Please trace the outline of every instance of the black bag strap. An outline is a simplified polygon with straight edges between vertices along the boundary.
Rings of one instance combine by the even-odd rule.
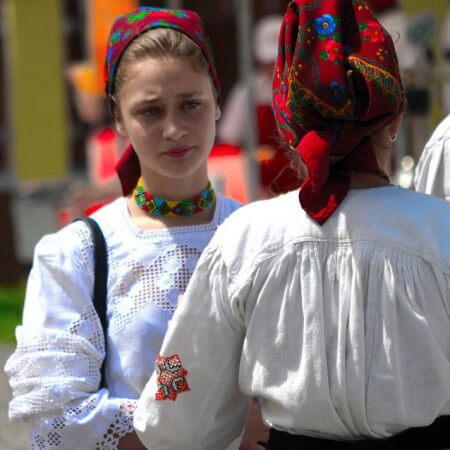
[[[73,220],[76,221],[81,221],[85,223],[90,230],[94,246],[94,280],[93,303],[102,326],[104,338],[105,357],[102,363],[101,370],[101,377],[100,386],[105,387],[105,365],[107,345],[107,321],[106,312],[107,290],[108,264],[107,257],[106,242],[102,230],[96,221],[90,217],[79,217]]]

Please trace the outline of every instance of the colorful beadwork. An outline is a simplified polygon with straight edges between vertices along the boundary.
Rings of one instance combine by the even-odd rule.
[[[158,389],[155,395],[155,399],[160,401],[169,399],[175,401],[178,394],[185,392],[190,390],[186,377],[188,373],[182,366],[181,360],[178,355],[173,355],[169,357],[164,357],[159,354],[155,365],[157,377]]]
[[[167,217],[184,216],[190,216],[194,214],[199,213],[211,207],[215,203],[216,195],[214,190],[210,182],[208,183],[208,187],[200,194],[190,199],[176,200],[165,200],[152,195],[147,192],[143,186],[141,176],[134,191],[133,196],[138,206],[145,211],[154,216],[163,216]]]

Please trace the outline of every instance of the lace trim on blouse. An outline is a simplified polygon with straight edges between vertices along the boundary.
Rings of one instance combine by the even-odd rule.
[[[91,398],[76,406],[64,408],[64,415],[55,418],[48,421],[48,428],[52,431],[31,432],[31,450],[45,450],[53,448],[59,448],[64,440],[62,433],[68,429],[70,418],[80,419],[82,415],[93,411],[96,407],[95,399]],[[94,450],[116,450],[120,439],[124,436],[134,431],[133,424],[133,415],[136,408],[137,401],[133,400],[124,400],[120,402],[119,408],[114,416],[114,420],[110,425],[99,441],[95,443]]]
[[[11,402],[9,412],[10,419],[15,419],[50,412],[79,397],[97,391],[100,380],[99,368],[102,362],[104,354],[104,347],[103,336],[99,335],[98,317],[92,306],[84,313],[70,326],[68,333],[61,330],[38,330],[32,331],[21,326],[17,328],[16,332],[18,344],[16,351],[9,359],[5,368],[8,373],[16,375],[11,377],[10,382],[14,397]],[[90,341],[73,333],[83,327],[84,333],[90,336]]]

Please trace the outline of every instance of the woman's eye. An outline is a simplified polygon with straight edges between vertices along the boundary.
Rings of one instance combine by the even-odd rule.
[[[146,117],[152,117],[158,115],[161,111],[161,109],[156,107],[150,107],[152,108],[147,108],[141,111],[140,110],[140,114]]]
[[[191,101],[188,101],[183,104],[183,108],[187,110],[193,110],[198,108],[201,104],[201,102],[193,100],[189,100]]]

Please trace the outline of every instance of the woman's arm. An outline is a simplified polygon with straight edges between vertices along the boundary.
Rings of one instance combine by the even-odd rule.
[[[261,414],[261,408],[258,401],[255,397],[252,402],[245,429],[242,440],[240,444],[239,450],[263,450],[264,446],[268,441],[269,435],[269,429],[263,422]]]
[[[5,366],[13,392],[9,413],[11,419],[26,420],[34,443],[39,449],[54,445],[60,448],[115,448],[121,437],[133,431],[132,422],[136,402],[128,399],[111,397],[108,389],[99,389],[100,369],[104,356],[104,340],[103,331],[92,302],[93,274],[92,250],[89,246],[91,242],[88,229],[79,223],[68,226],[55,235],[45,236],[36,247],[32,270],[28,282],[22,326],[16,328],[17,348]]]
[[[211,246],[204,251],[183,298],[171,322],[156,364],[156,370],[144,390],[135,414],[135,427],[144,444],[153,450],[218,450],[223,449],[239,436],[244,425],[250,401],[239,389],[239,366],[245,330],[238,301],[230,298],[228,291],[228,273],[219,251]]]

